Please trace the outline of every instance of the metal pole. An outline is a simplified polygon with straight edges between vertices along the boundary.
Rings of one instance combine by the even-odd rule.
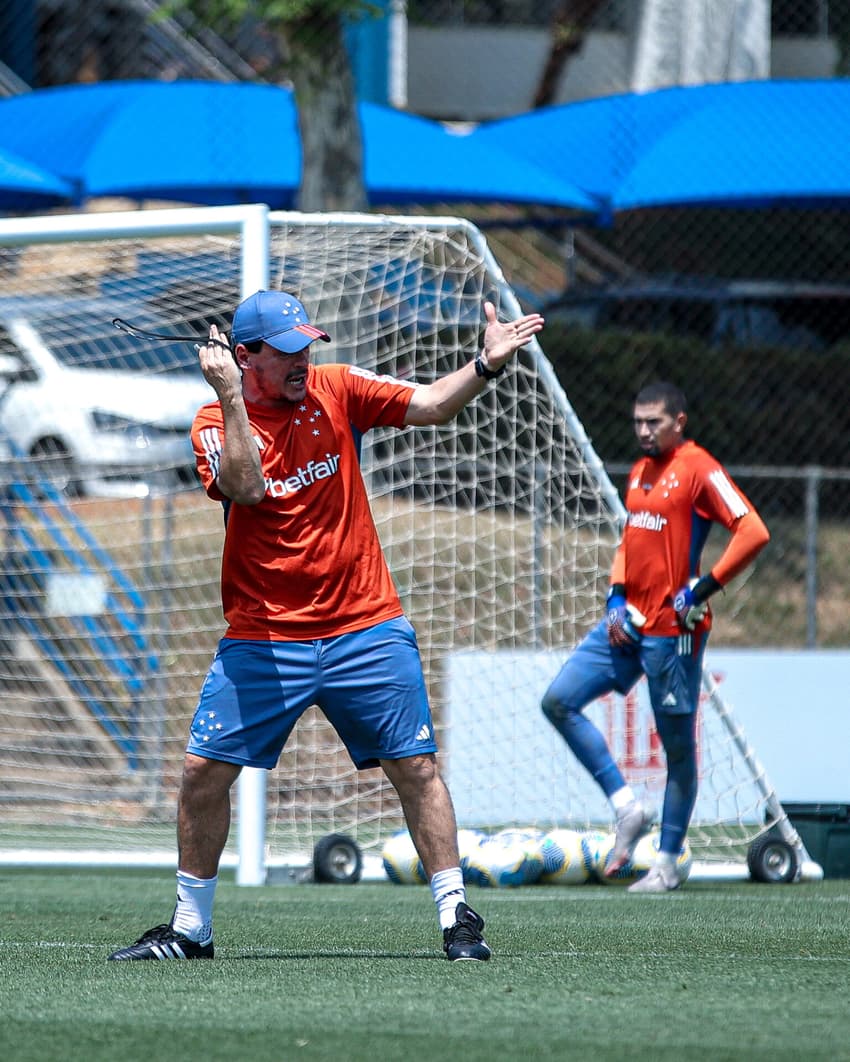
[[[145,682],[141,693],[134,695],[133,704],[132,740],[137,744],[139,735],[145,722],[140,717],[140,701],[144,698],[150,698],[155,713],[157,708],[154,667],[150,650],[145,654],[140,654],[140,669],[145,668]],[[142,501],[142,571],[146,573],[148,578],[153,570],[153,540],[152,495],[150,489]],[[153,797],[161,752],[154,742],[141,757],[141,764],[148,787],[147,799],[155,804]],[[150,646],[153,641],[151,630],[151,588],[148,583],[145,587],[144,606],[137,609],[137,620],[139,629],[146,645]]]
[[[571,225],[567,230],[566,239],[565,252],[566,280],[567,286],[570,290],[575,287],[577,279],[577,259],[575,243],[575,230]]]
[[[153,726],[153,750],[152,763],[156,765],[149,778],[149,796],[152,806],[159,807],[163,797],[164,756],[167,710],[168,680],[166,672],[170,635],[173,576],[172,564],[173,556],[173,541],[175,529],[173,494],[168,490],[164,495],[164,527],[161,563],[157,568],[152,562],[148,571],[159,571],[159,614],[153,644],[155,650],[156,668],[154,679],[154,694],[152,698],[155,714]]]
[[[235,882],[242,886],[260,886],[266,883],[265,846],[266,780],[266,771],[259,768],[245,767],[239,776],[238,785],[238,863]]]
[[[823,38],[827,38],[829,34],[829,0],[818,0],[817,11],[817,35]]]
[[[733,717],[730,709],[721,696],[718,685],[708,669],[704,668],[702,676],[702,688],[712,703],[720,719],[750,770],[752,779],[762,796],[774,826],[781,836],[797,853],[799,861],[798,880],[819,880],[818,874],[819,868],[813,868],[812,861],[803,841],[790,820],[764,768],[750,745],[742,728]]]
[[[175,208],[152,211],[130,211],[33,217],[0,218],[0,244],[7,246],[64,242],[67,238],[79,241],[94,241],[124,238],[132,236],[168,236],[197,233],[237,233],[249,228],[267,224],[268,207],[262,204],[200,208]]]
[[[263,885],[266,880],[265,850],[266,800],[266,770],[247,767],[241,771],[238,782],[238,850],[239,860],[236,877],[237,884],[247,886]],[[263,210],[246,218],[242,225],[241,289],[242,299],[257,291],[269,288],[270,224],[267,210]]]
[[[805,549],[806,563],[805,567],[807,648],[816,648],[818,641],[817,619],[818,563],[819,497],[819,493],[822,469],[816,466],[806,468],[805,489]]]
[[[544,505],[546,471],[543,462],[535,460],[532,467],[533,485],[533,583],[532,591],[533,644],[536,649],[542,647],[544,623],[542,612],[542,598],[543,592],[542,583],[545,516],[545,503]]]

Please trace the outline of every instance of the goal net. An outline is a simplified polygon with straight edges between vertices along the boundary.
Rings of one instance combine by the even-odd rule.
[[[192,343],[139,340],[113,327],[114,317],[171,335],[204,335],[213,321],[226,328],[238,299],[263,286],[295,291],[334,341],[314,356],[425,383],[470,361],[479,344],[486,298],[507,318],[521,312],[479,230],[461,219],[279,214],[254,207],[124,213],[0,221],[0,437],[4,539],[0,577],[0,669],[6,698],[0,728],[0,848],[5,862],[173,863],[175,806],[183,748],[200,684],[223,628],[218,585],[223,526],[221,510],[198,487],[187,437],[191,416],[213,394],[200,376]],[[386,556],[420,645],[444,765],[462,826],[611,827],[606,803],[539,711],[540,697],[571,648],[599,617],[622,514],[619,500],[542,348],[533,342],[510,371],[444,428],[375,431],[363,442],[362,467]],[[321,712],[313,707],[301,720],[277,768],[240,794],[224,866],[257,859],[263,867],[307,857],[320,837],[343,832],[371,853],[404,824],[397,800],[380,771],[357,772]],[[700,723],[700,797],[690,839],[697,860],[741,860],[748,842],[784,817],[762,768],[716,692],[706,695]],[[658,807],[665,772],[641,688],[627,698],[610,698],[591,709],[613,743],[630,781]]]

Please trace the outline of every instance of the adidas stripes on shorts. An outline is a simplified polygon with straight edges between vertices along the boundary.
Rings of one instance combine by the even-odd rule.
[[[624,694],[630,690],[642,675],[646,676],[651,704],[655,714],[688,715],[697,712],[704,654],[708,635],[698,634],[664,637],[644,636],[638,646],[623,649],[611,647],[608,639],[606,619],[602,619],[587,635],[571,654],[550,686],[547,696],[574,710],[579,710],[592,701],[612,691]]]

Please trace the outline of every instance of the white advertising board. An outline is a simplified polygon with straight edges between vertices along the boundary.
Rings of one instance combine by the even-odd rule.
[[[831,802],[850,803],[850,652],[837,650],[712,650],[710,644],[705,659],[725,701],[730,704],[782,802]]]
[[[566,657],[563,652],[503,651],[468,651],[451,654],[447,661],[448,727],[443,742],[443,762],[460,824],[483,827],[513,823],[557,823],[579,814],[600,822],[610,818],[609,806],[539,708],[541,697]],[[850,802],[850,651],[709,650],[705,663],[781,801]],[[644,680],[625,698],[611,694],[586,709],[608,739],[628,780],[659,808],[663,793],[663,759],[655,733]],[[761,794],[744,759],[714,710],[703,706],[699,734],[700,749],[723,750],[711,767],[711,784],[701,782],[694,819],[737,821],[761,806]]]

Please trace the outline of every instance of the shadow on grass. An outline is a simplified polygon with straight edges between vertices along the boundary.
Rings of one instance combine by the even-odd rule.
[[[221,955],[217,950],[215,962],[252,961],[258,962],[287,960],[298,961],[325,959],[354,960],[404,960],[417,959],[446,961],[444,954],[433,951],[390,951],[326,949],[317,949],[309,951],[279,950],[271,952],[245,952]]]

